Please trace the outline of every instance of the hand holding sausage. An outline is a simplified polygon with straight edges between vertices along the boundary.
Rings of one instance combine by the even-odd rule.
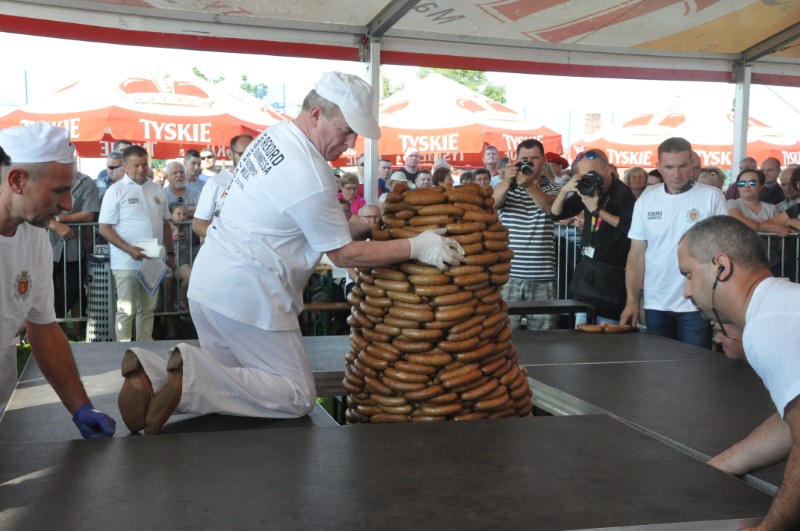
[[[410,239],[411,247],[411,259],[416,259],[427,264],[433,265],[442,270],[446,269],[446,264],[453,265],[458,264],[465,261],[464,251],[459,243],[451,239],[441,236],[445,233],[445,229],[437,229],[433,230],[428,230]]]

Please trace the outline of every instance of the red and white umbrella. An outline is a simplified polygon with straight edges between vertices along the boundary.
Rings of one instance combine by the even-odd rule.
[[[214,85],[196,77],[179,77],[162,70],[146,74],[116,79],[110,75],[103,78],[85,79],[71,83],[38,102],[12,111],[0,118],[0,127],[23,125],[38,121],[47,121],[67,129],[81,157],[102,157],[108,153],[114,140],[125,139],[138,144],[151,144],[155,158],[170,158],[179,156],[188,149],[201,149],[207,146],[217,146],[218,156],[224,156],[224,148],[234,136],[247,133],[255,136],[267,127],[290,118],[237,87]]]
[[[402,165],[402,155],[410,146],[419,149],[423,163],[432,161],[438,156],[445,158],[455,166],[482,166],[483,147],[490,145],[497,147],[501,156],[513,157],[518,143],[526,139],[535,138],[543,142],[546,151],[562,153],[561,134],[533,122],[504,105],[439,74],[432,74],[407,86],[379,103],[381,134],[379,149],[381,156],[390,158],[398,165]],[[354,150],[350,150],[338,161],[338,165],[355,165],[355,157],[364,150],[363,138],[359,138]]]

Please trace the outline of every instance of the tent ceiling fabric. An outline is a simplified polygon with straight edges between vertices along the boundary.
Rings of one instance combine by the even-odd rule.
[[[0,31],[138,45],[362,61],[368,39],[381,39],[381,63],[562,75],[731,82],[735,61],[753,61],[753,82],[800,86],[800,2],[793,0],[441,0],[357,0],[339,1],[297,0],[74,0],[67,6],[60,0],[18,1],[0,0]]]

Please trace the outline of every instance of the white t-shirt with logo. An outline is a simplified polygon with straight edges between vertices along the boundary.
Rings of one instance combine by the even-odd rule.
[[[215,214],[218,214],[224,200],[224,194],[234,175],[229,171],[224,170],[212,177],[211,176],[203,187],[198,201],[194,217],[202,220],[211,221]]]
[[[157,238],[159,245],[163,245],[163,221],[170,218],[167,199],[163,189],[148,179],[140,186],[127,175],[123,179],[112,185],[104,195],[99,216],[99,223],[112,225],[116,232],[128,243],[132,245],[141,240]],[[110,245],[111,269],[136,270],[141,266],[141,260],[134,260],[125,252],[114,245]]]
[[[644,309],[679,312],[691,312],[697,310],[690,300],[683,298],[684,279],[680,273],[678,264],[677,251],[681,236],[696,223],[712,216],[728,214],[724,196],[719,189],[698,182],[689,190],[679,194],[668,194],[665,190],[665,184],[647,187],[635,204],[629,238],[633,240],[644,240],[648,243],[645,255],[644,299]]]
[[[293,330],[299,328],[297,316],[303,308],[302,292],[322,253],[343,247],[352,241],[348,225],[336,196],[336,183],[330,166],[312,143],[292,122],[283,122],[269,128],[252,143],[239,163],[220,212],[208,232],[206,241],[194,263],[189,293],[190,298],[234,320],[268,330]]]
[[[795,349],[800,341],[800,285],[783,278],[767,278],[756,286],[746,311],[746,324],[743,334],[743,344],[747,359],[766,386],[779,413],[784,417],[786,405],[800,395],[800,360]]]

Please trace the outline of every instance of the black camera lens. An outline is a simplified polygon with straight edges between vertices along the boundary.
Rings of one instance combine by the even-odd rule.
[[[531,175],[533,172],[533,168],[530,164],[525,161],[520,161],[516,163],[516,165],[521,173],[525,175]]]
[[[603,177],[595,171],[588,172],[579,179],[577,186],[579,193],[586,196],[592,196],[596,193],[602,193],[603,187]]]

